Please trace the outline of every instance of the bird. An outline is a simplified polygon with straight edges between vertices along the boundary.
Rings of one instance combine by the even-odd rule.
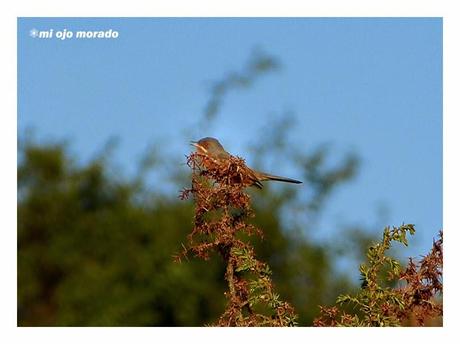
[[[191,141],[191,145],[197,148],[196,149],[197,153],[202,154],[207,157],[217,162],[224,162],[230,158],[231,154],[226,151],[220,142],[216,139],[212,137],[206,137],[196,141]],[[269,174],[264,172],[257,171],[251,168],[247,167],[246,173],[248,180],[244,182],[250,185],[248,186],[254,186],[260,189],[263,187],[262,181],[275,181],[299,184],[303,183],[301,181],[285,177],[274,175]]]

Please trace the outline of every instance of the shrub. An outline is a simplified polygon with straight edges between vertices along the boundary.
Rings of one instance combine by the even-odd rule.
[[[247,184],[245,184],[247,170],[243,158],[231,157],[227,160],[218,162],[197,153],[192,153],[188,158],[187,164],[193,171],[191,188],[183,190],[180,198],[185,199],[192,196],[195,202],[194,228],[188,238],[188,242],[177,259],[192,254],[203,259],[209,259],[212,253],[218,253],[226,264],[225,278],[229,287],[225,295],[228,301],[224,312],[215,325],[220,326],[291,326],[296,325],[296,316],[291,305],[281,300],[279,295],[275,293],[270,276],[271,272],[267,264],[256,259],[254,250],[247,237],[254,235],[262,237],[262,231],[247,221],[254,216],[251,206],[250,197],[245,191]],[[207,168],[203,169],[204,164]]]
[[[367,263],[360,266],[360,271],[362,283],[361,290],[355,295],[340,295],[336,300],[337,305],[332,307],[320,307],[321,314],[314,322],[314,326],[393,326],[416,325],[420,326],[433,324],[442,319],[442,304],[440,300],[443,291],[442,278],[443,254],[442,248],[443,240],[442,230],[439,234],[439,239],[435,241],[429,254],[422,258],[420,262],[416,263],[410,257],[407,267],[403,269],[397,259],[384,255],[394,240],[407,246],[407,233],[412,235],[416,232],[412,223],[398,227],[385,228],[382,241],[370,247],[367,253]],[[344,310],[346,304],[352,304],[358,313],[353,315]],[[384,286],[384,282],[396,284],[396,287]],[[386,280],[381,278],[385,271],[387,275]]]

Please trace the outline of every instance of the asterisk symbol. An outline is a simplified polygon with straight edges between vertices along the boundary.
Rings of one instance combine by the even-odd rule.
[[[38,31],[38,30],[34,28],[35,29],[30,30],[29,34],[32,38],[36,38],[37,37],[39,32]]]

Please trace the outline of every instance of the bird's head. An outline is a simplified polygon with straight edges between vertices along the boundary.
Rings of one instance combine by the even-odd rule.
[[[203,138],[198,141],[192,141],[191,144],[197,148],[197,152],[204,154],[209,156],[216,157],[223,153],[226,153],[223,147],[217,139],[210,137],[206,137],[204,138]]]

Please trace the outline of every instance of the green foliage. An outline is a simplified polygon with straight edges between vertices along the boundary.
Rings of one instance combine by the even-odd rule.
[[[176,265],[172,258],[191,229],[192,204],[181,202],[175,195],[159,193],[157,184],[146,187],[144,165],[140,173],[130,178],[122,177],[118,169],[111,168],[109,156],[103,155],[87,163],[77,164],[78,158],[71,155],[64,144],[37,145],[31,141],[22,141],[20,145],[18,172],[18,324],[32,326],[48,325],[95,326],[103,325],[118,326],[196,326],[212,322],[223,312],[225,305],[225,281],[221,279],[226,267],[216,258],[206,262],[192,260],[186,264]],[[273,271],[271,276],[281,298],[293,303],[299,313],[299,324],[310,324],[317,313],[316,304],[329,302],[340,290],[346,290],[352,284],[333,275],[333,264],[326,248],[299,237],[285,227],[282,220],[282,209],[292,198],[281,189],[266,188],[255,200],[256,212],[253,222],[255,226],[264,228],[266,239],[253,241],[258,256],[269,263]],[[156,172],[165,167],[154,163],[149,168]]]
[[[440,241],[434,243],[433,251],[420,262],[420,271],[411,260],[408,267],[403,269],[399,261],[386,255],[386,251],[390,249],[394,241],[407,246],[407,232],[412,236],[415,232],[414,224],[403,225],[399,227],[385,228],[381,242],[371,245],[367,252],[367,262],[362,264],[359,269],[361,276],[361,290],[354,296],[348,294],[340,295],[336,301],[337,307],[321,307],[321,316],[314,321],[316,326],[400,326],[406,324],[415,316],[418,325],[422,325],[434,318],[442,316],[442,306],[435,299],[442,290],[442,233]],[[382,275],[386,271],[386,280],[393,281],[404,280],[407,284],[397,287],[384,286],[385,282]],[[358,314],[348,314],[343,308],[350,304],[358,310]]]
[[[389,270],[388,274],[390,278],[398,277],[401,271],[400,265],[398,261],[390,257],[385,256],[386,251],[390,248],[393,241],[397,241],[407,246],[406,233],[414,234],[415,230],[413,224],[409,224],[391,228],[387,227],[384,230],[382,241],[370,247],[367,253],[367,263],[361,264],[360,269],[362,285],[360,293],[355,297],[348,295],[340,295],[337,299],[336,304],[341,305],[348,303],[352,303],[363,313],[362,317],[355,317],[352,326],[392,326],[399,325],[400,321],[395,314],[386,314],[384,310],[390,304],[396,304],[400,307],[404,307],[401,296],[395,289],[388,287],[382,287],[378,279],[386,266]]]
[[[223,286],[215,278],[222,266],[211,263],[205,265],[195,261],[188,267],[174,265],[171,256],[188,229],[192,209],[189,205],[153,196],[150,203],[137,204],[133,199],[139,191],[131,182],[118,181],[107,173],[107,166],[102,161],[92,161],[86,166],[78,167],[72,164],[65,150],[58,145],[43,147],[27,145],[22,152],[21,163],[18,168],[18,185],[20,197],[18,203],[18,325],[138,325],[199,325],[214,318],[224,305],[220,298]]]

